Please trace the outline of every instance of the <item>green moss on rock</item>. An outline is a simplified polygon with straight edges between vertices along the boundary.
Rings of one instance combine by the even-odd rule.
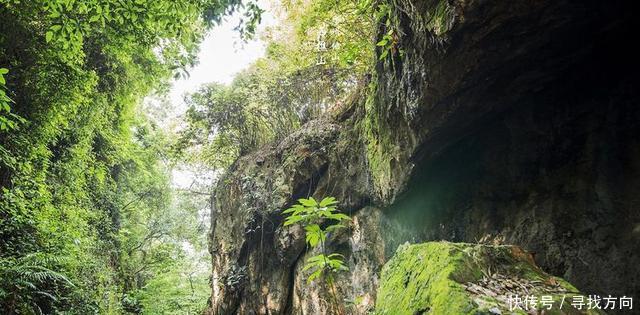
[[[514,310],[510,305],[514,296],[524,297],[535,296],[539,301],[542,296],[550,296],[554,303],[550,310],[545,311],[549,314],[598,314],[587,310],[580,311],[571,307],[569,302],[574,295],[581,295],[576,288],[564,280],[548,275],[535,265],[530,254],[515,246],[496,246],[460,243],[438,242],[431,242],[422,244],[400,246],[396,254],[383,268],[376,303],[376,314],[489,314],[526,313],[522,310]],[[561,311],[558,305],[564,296],[565,302]]]
[[[426,26],[428,30],[432,32],[438,36],[442,35],[449,31],[454,25],[456,16],[455,9],[452,5],[449,4],[449,1],[440,1],[431,12],[427,12],[428,22]]]
[[[396,143],[389,132],[385,131],[393,128],[384,120],[384,110],[381,111],[376,104],[379,100],[376,100],[377,81],[373,80],[369,83],[367,97],[364,104],[365,112],[365,117],[361,122],[362,133],[365,138],[368,166],[373,182],[376,196],[381,203],[387,203],[391,200],[397,185],[394,181],[394,162],[401,158],[402,149]]]

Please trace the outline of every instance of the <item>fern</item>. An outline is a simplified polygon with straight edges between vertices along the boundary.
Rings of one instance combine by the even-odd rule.
[[[34,313],[43,314],[41,307],[35,302],[44,298],[52,302],[58,302],[58,298],[54,289],[59,288],[61,286],[74,287],[74,284],[63,274],[53,270],[52,267],[61,264],[59,258],[38,254],[31,254],[18,258],[0,258],[0,298],[7,301],[5,306],[11,314],[16,309],[27,309]]]

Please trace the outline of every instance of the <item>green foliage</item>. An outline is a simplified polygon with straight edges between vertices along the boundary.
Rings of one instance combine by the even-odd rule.
[[[519,283],[528,283],[527,293],[534,296],[551,295],[557,307],[564,298],[570,299],[572,294],[581,294],[574,286],[560,278],[550,276],[533,264],[529,254],[514,246],[491,246],[465,243],[429,242],[420,244],[404,244],[399,246],[395,254],[382,268],[377,294],[375,314],[415,314],[427,309],[434,314],[470,314],[509,313],[525,314],[524,311],[512,312],[505,301],[497,299],[490,286],[485,293],[476,294],[467,288],[468,283],[475,283],[483,279],[492,279],[491,272],[512,279],[519,279]],[[565,304],[565,308],[557,313],[579,313],[579,311],[570,309]],[[550,291],[543,283],[555,282],[556,287]],[[550,313],[556,313],[555,308]]]
[[[397,19],[393,18],[397,15],[393,14],[391,4],[382,3],[377,6],[375,12],[376,20],[380,21],[384,21],[384,29],[385,31],[380,39],[376,44],[381,50],[378,60],[384,60],[390,53],[393,54],[397,51],[401,52],[403,51],[397,49],[398,42],[400,36],[398,32],[399,27]]]
[[[0,0],[0,155],[0,294],[0,309],[5,313],[119,314],[151,307],[150,299],[131,304],[130,297],[175,268],[185,259],[183,242],[203,242],[196,235],[202,229],[186,228],[181,224],[194,221],[199,215],[196,209],[178,207],[176,199],[187,198],[173,195],[168,181],[172,163],[165,158],[170,141],[161,130],[136,110],[143,97],[153,92],[162,90],[172,76],[185,74],[187,68],[194,64],[198,45],[206,29],[219,21],[223,15],[241,7],[240,1],[144,0],[127,1],[113,0],[38,0],[32,1]],[[33,263],[34,257],[58,257],[57,261]]]
[[[179,152],[186,152],[191,161],[203,162],[216,169],[225,169],[240,155],[254,150],[267,143],[279,140],[290,134],[306,122],[341,106],[366,73],[370,71],[374,61],[375,25],[384,13],[367,0],[319,0],[315,1],[284,1],[281,8],[280,24],[268,30],[264,36],[267,46],[266,56],[258,60],[248,69],[239,74],[229,86],[214,83],[204,86],[197,92],[187,97],[189,108],[187,115],[188,124],[175,148]],[[326,32],[323,40],[326,45],[326,51],[318,51],[319,36],[322,31]],[[326,61],[322,64],[318,63],[320,56]]]
[[[11,130],[16,128],[18,123],[24,123],[25,121],[21,117],[10,112],[12,110],[10,105],[13,100],[6,94],[7,92],[5,75],[8,74],[9,70],[5,68],[0,68],[0,133]],[[0,145],[0,151],[2,148]]]
[[[191,145],[205,144],[209,146],[208,152],[217,152],[213,157],[218,160],[208,162],[214,166],[222,168],[229,164],[239,153],[244,152],[261,144],[268,138],[269,131],[253,112],[258,109],[246,103],[250,93],[247,88],[234,86],[228,87],[217,84],[211,84],[201,88],[198,92],[190,96],[187,103],[190,107],[187,113],[187,119],[191,127],[183,134],[183,138],[192,142],[183,141],[183,143]],[[209,134],[216,134],[215,140],[210,141]]]
[[[16,13],[39,14],[45,27],[41,30],[45,41],[54,51],[57,57],[69,63],[82,63],[87,54],[86,43],[94,45],[96,40],[95,35],[111,37],[115,36],[123,43],[134,41],[142,45],[150,47],[159,46],[163,48],[162,57],[167,62],[183,68],[194,61],[193,51],[204,28],[220,21],[223,15],[234,11],[243,5],[237,0],[216,1],[202,0],[194,1],[186,0],[164,1],[140,0],[131,1],[105,0],[74,1],[70,0],[40,0],[36,1],[2,0],[1,4],[6,5],[7,9]],[[262,11],[252,1],[246,5],[245,15],[250,18],[239,26],[249,35],[255,28],[255,23],[259,22]],[[32,18],[27,16],[16,16],[20,18]]]
[[[327,45],[327,50],[324,54],[327,63],[321,67],[332,69],[349,69],[351,75],[359,76],[369,71],[373,61],[373,41],[375,37],[375,25],[378,19],[373,9],[375,7],[370,0],[322,0],[312,1],[288,0],[283,2],[287,10],[286,19],[289,22],[277,31],[282,35],[278,39],[280,43],[285,36],[297,39],[292,46],[297,47],[293,51],[300,50],[305,52],[298,57],[309,66],[315,66],[318,53],[318,36],[321,32],[325,31],[324,40]],[[288,27],[293,30],[294,34],[289,33],[284,29]]]
[[[202,260],[210,258],[207,254],[200,257],[200,264],[198,265],[190,262],[193,260],[183,260],[179,261],[165,272],[149,281],[142,289],[136,292],[135,297],[140,304],[144,306],[142,313],[151,315],[160,314],[199,314],[206,307],[206,303],[211,293],[209,285],[209,277],[210,269],[204,267],[208,265]]]
[[[43,300],[53,302],[57,302],[56,291],[68,287],[74,286],[68,278],[61,274],[51,269],[60,264],[59,260],[53,257],[48,257],[41,254],[30,254],[17,259],[13,258],[0,258],[0,292],[0,299],[4,300],[10,305],[15,305],[21,308],[20,312],[26,311],[24,306],[29,306],[42,312],[38,302]]]
[[[245,39],[252,35],[263,11],[255,3],[236,0],[33,0],[0,0],[0,207],[0,275],[0,309],[10,314],[59,313],[71,314],[175,313],[185,309],[196,312],[206,294],[204,273],[186,275],[181,272],[193,251],[200,252],[206,248],[200,212],[208,202],[175,192],[168,182],[174,161],[169,146],[217,169],[227,167],[237,156],[276,139],[281,139],[305,122],[320,115],[342,101],[373,62],[371,26],[376,17],[364,2],[323,1],[289,5],[284,29],[275,29],[268,36],[267,56],[239,75],[231,86],[209,85],[190,97],[189,126],[176,142],[138,110],[144,96],[165,91],[170,79],[188,75],[187,69],[196,63],[196,53],[204,32],[231,11],[244,10],[239,29]],[[345,268],[341,255],[324,253],[328,234],[343,227],[338,223],[348,218],[338,213],[330,199],[308,208],[320,211],[299,222],[309,222],[308,243],[322,249],[322,255],[310,261],[309,270],[336,272]],[[316,34],[326,26],[329,49],[326,65],[315,64]],[[185,251],[185,244],[198,248]],[[324,228],[326,222],[337,223]]]
[[[283,224],[285,226],[289,226],[295,224],[300,224],[304,227],[307,245],[311,248],[319,248],[321,254],[308,258],[305,263],[303,271],[311,270],[311,273],[307,280],[311,282],[325,274],[327,275],[327,281],[331,281],[331,273],[348,270],[344,262],[344,257],[338,253],[327,253],[326,242],[328,235],[346,227],[340,223],[350,220],[349,216],[339,212],[336,207],[337,202],[334,197],[327,197],[318,202],[312,197],[308,199],[299,199],[297,204],[288,209],[284,210],[282,213],[287,215]]]
[[[339,271],[345,271],[349,268],[345,266],[343,261],[344,257],[340,254],[334,253],[329,255],[320,254],[312,257],[306,260],[305,265],[302,271],[311,270],[313,271],[309,276],[307,280],[310,282],[321,276],[323,272],[328,271],[336,272]]]

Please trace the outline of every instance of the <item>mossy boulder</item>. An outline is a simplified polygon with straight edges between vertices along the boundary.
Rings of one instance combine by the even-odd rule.
[[[380,285],[377,295],[376,314],[520,314],[532,313],[534,307],[548,314],[598,314],[585,306],[581,311],[570,306],[574,296],[581,296],[578,290],[565,280],[549,275],[536,266],[531,255],[517,246],[469,244],[465,243],[430,242],[416,245],[403,244],[399,247],[397,252],[383,268]],[[523,300],[533,296],[538,302],[517,304],[517,297]]]

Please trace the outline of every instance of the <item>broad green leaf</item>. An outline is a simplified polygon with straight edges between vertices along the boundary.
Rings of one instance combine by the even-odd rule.
[[[284,226],[286,226],[294,224],[304,219],[302,216],[289,216],[284,223]]]
[[[322,200],[319,204],[320,207],[326,207],[333,204],[337,203],[336,199],[333,197],[327,197],[323,199]]]
[[[388,54],[389,50],[385,49],[382,53],[379,58],[379,60],[382,60],[386,58]]]
[[[298,200],[299,203],[307,207],[313,207],[317,206],[317,202],[311,197],[308,199],[306,199],[302,198]]]
[[[301,205],[297,204],[283,211],[283,213],[293,213],[297,211],[303,211],[304,209],[305,208]]]
[[[308,283],[310,283],[314,281],[314,280],[320,276],[323,270],[324,269],[319,269],[314,272],[308,277]]]
[[[307,265],[306,263],[301,271],[306,271],[315,267],[317,267],[317,263],[307,263]]]
[[[313,256],[307,259],[306,262],[309,263],[314,263],[322,261],[325,259],[325,255],[321,254],[318,255],[314,256]]]
[[[306,241],[309,245],[310,247],[314,247],[318,244],[320,240],[317,233],[307,233],[306,236]]]
[[[319,231],[321,230],[318,224],[311,224],[307,226],[306,225],[305,230],[310,233],[314,233]]]

